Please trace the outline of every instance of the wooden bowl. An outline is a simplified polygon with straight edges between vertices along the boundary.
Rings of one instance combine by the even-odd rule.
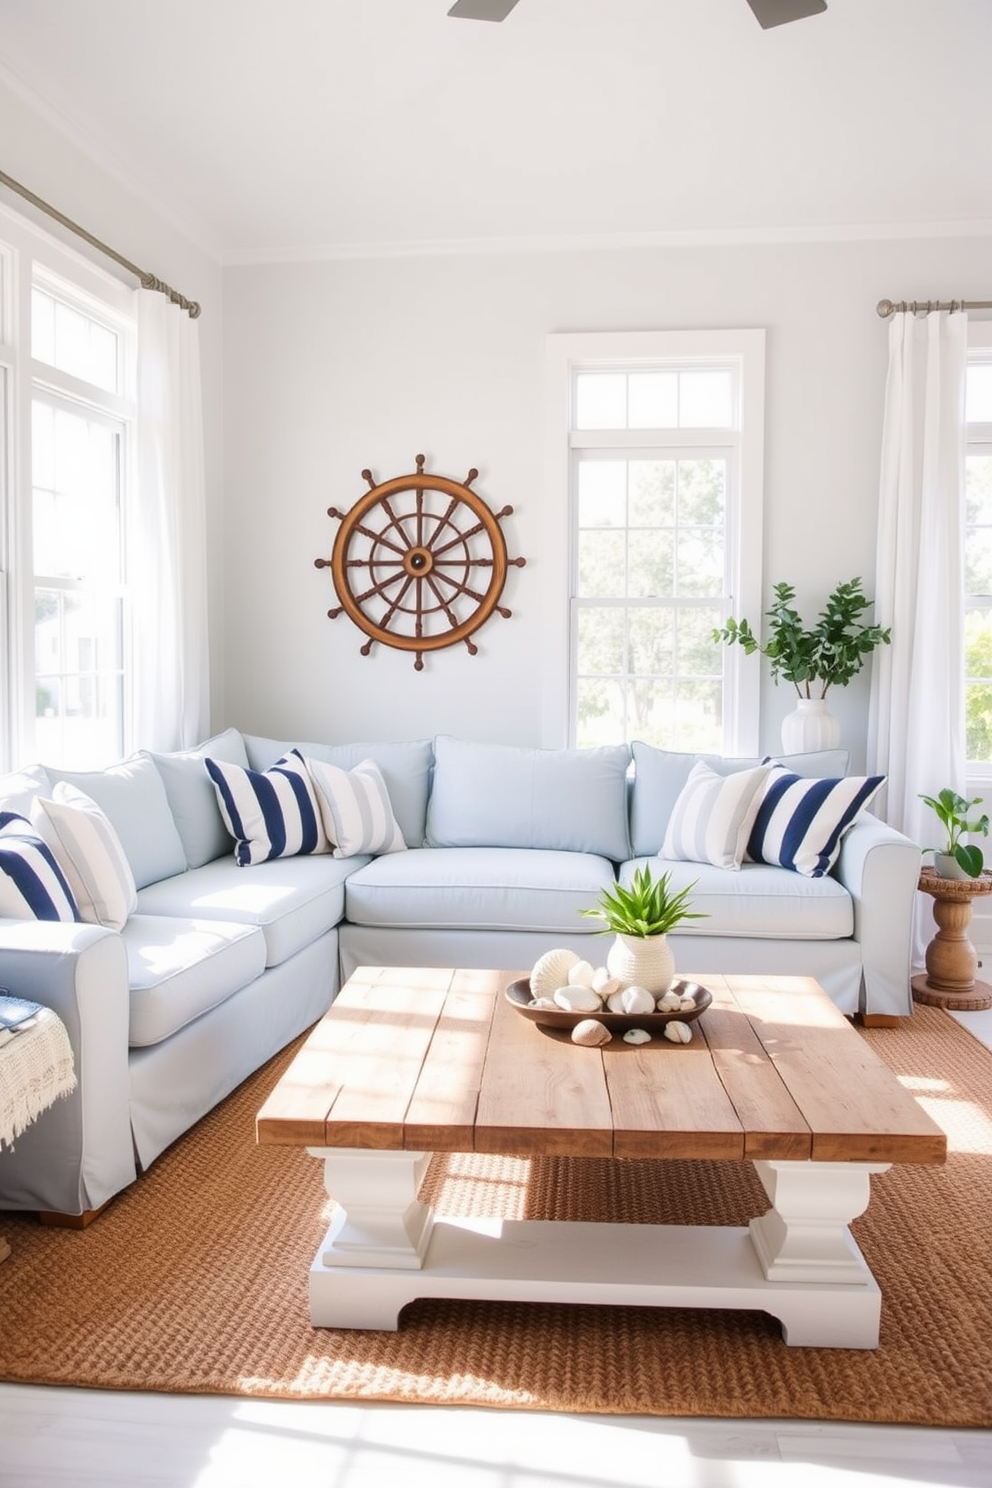
[[[694,1005],[689,1009],[647,1014],[623,1014],[611,1012],[605,1009],[597,1012],[574,1012],[550,1009],[534,1006],[529,978],[512,982],[506,989],[506,998],[524,1017],[542,1026],[569,1031],[579,1023],[589,1019],[600,1022],[612,1032],[622,1034],[633,1028],[642,1028],[653,1035],[662,1035],[665,1025],[673,1021],[690,1022],[698,1018],[712,1001],[712,993],[698,983],[681,980],[674,981],[671,988],[682,996],[692,996]]]

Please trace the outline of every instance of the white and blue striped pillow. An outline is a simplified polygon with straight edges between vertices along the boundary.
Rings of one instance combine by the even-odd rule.
[[[394,816],[385,782],[377,765],[370,759],[363,760],[350,771],[308,757],[306,763],[316,786],[325,828],[336,858],[343,858],[361,854],[386,854],[406,849],[406,843]]]
[[[329,846],[311,780],[302,756],[297,750],[291,750],[264,773],[209,757],[203,761],[215,787],[220,810],[229,831],[235,839],[235,858],[242,867],[281,857],[328,852]]]
[[[766,760],[771,766],[748,842],[747,855],[750,860],[785,867],[811,878],[824,877],[837,861],[843,837],[885,782],[886,776],[874,776],[815,779],[800,777],[773,760]]]
[[[82,920],[121,930],[136,906],[136,889],[134,877],[121,842],[107,816],[91,798],[65,781],[55,783],[51,799],[40,797],[32,805],[32,822],[52,850],[70,885]]]
[[[735,871],[740,869],[768,771],[767,765],[721,775],[701,759],[693,767],[673,807],[658,856],[668,860],[700,862]]]
[[[37,833],[27,819],[16,813],[0,811],[0,915],[13,918],[71,922],[79,922],[81,916],[70,886],[51,849]]]

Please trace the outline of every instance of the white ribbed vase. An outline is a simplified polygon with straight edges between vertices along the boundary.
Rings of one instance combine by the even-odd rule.
[[[800,698],[793,711],[783,718],[781,728],[783,751],[789,754],[836,748],[840,744],[841,730],[840,721],[829,712],[825,700]]]
[[[606,965],[611,976],[617,978],[623,986],[640,986],[657,996],[668,990],[673,980],[675,968],[674,956],[665,935],[642,937],[617,933],[608,954]]]

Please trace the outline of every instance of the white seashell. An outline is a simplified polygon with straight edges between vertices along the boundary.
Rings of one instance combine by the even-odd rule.
[[[602,1004],[599,995],[590,988],[582,986],[562,986],[555,990],[553,997],[558,1007],[571,1012],[591,1012],[601,1010]]]
[[[681,999],[678,993],[670,989],[657,999],[657,1009],[661,1012],[666,1012],[679,1011],[681,1008]]]
[[[608,1000],[608,1006],[611,1012],[627,1014],[638,1014],[653,1013],[655,1009],[655,1000],[652,994],[642,987],[631,986],[614,993]]]
[[[695,999],[691,996],[685,997],[685,996],[680,999],[679,1005],[680,1011],[692,1010],[696,1007]]]
[[[560,1010],[557,1003],[551,997],[543,996],[532,1001],[531,1006],[547,1010],[547,1009]]]
[[[538,959],[531,971],[530,982],[532,997],[552,996],[555,990],[567,982],[569,970],[580,960],[577,954],[570,950],[562,948],[548,951]]]
[[[589,962],[584,960],[578,960],[569,970],[566,981],[570,985],[593,988],[594,970]]]
[[[612,1040],[612,1036],[609,1029],[600,1022],[594,1019],[586,1019],[576,1024],[571,1033],[571,1041],[579,1045],[595,1047],[604,1045]]]
[[[692,1040],[692,1029],[688,1024],[676,1020],[665,1025],[664,1036],[674,1043],[686,1044]]]
[[[604,965],[595,970],[592,982],[593,989],[599,992],[605,1001],[614,991],[619,990],[621,985],[618,979],[612,976]]]
[[[630,1044],[637,1045],[643,1044],[651,1041],[651,1035],[647,1030],[639,1028],[631,1028],[623,1034],[624,1041]]]

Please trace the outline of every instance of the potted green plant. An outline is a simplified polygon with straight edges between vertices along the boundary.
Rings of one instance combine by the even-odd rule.
[[[623,986],[638,985],[657,995],[669,990],[674,974],[674,956],[667,941],[667,933],[687,919],[708,917],[703,913],[692,910],[690,896],[696,881],[679,890],[672,890],[670,870],[653,879],[649,866],[645,864],[635,870],[629,888],[619,884],[601,891],[598,906],[581,911],[583,915],[603,921],[603,933],[613,933],[615,938],[607,958],[607,969]]]
[[[984,854],[980,845],[961,841],[966,834],[977,833],[987,836],[989,832],[989,817],[985,813],[969,822],[971,807],[982,805],[982,797],[976,797],[968,800],[950,788],[943,788],[936,797],[921,794],[920,799],[933,810],[945,832],[945,840],[942,846],[923,850],[934,852],[934,868],[938,877],[953,879],[981,877],[984,866]]]
[[[839,723],[829,712],[825,701],[829,688],[846,686],[862,669],[870,655],[881,645],[891,643],[891,629],[863,620],[864,613],[874,602],[863,593],[860,577],[836,585],[813,626],[806,627],[795,605],[795,588],[785,582],[774,585],[772,607],[765,612],[767,637],[763,644],[746,619],[730,618],[712,633],[714,641],[741,645],[749,656],[757,651],[769,661],[772,680],[792,682],[797,694],[796,710],[783,721],[783,746],[789,751],[833,747],[840,741]]]

